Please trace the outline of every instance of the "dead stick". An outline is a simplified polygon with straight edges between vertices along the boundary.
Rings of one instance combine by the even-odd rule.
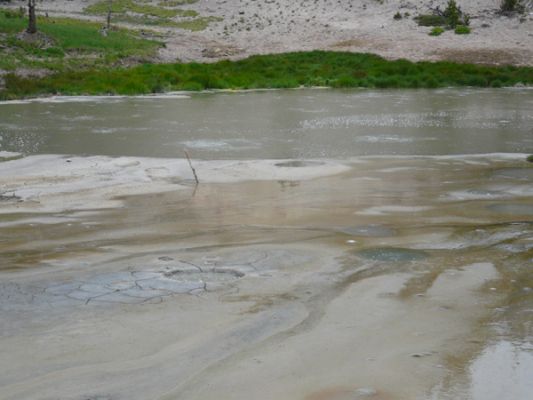
[[[184,152],[188,161],[190,167],[192,171],[197,185],[199,184],[199,180],[197,176],[196,172],[192,164],[191,160],[187,151],[185,149]]]

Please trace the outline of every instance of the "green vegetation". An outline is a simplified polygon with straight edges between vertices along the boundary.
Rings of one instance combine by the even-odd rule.
[[[220,17],[215,17],[209,16],[211,17],[199,17],[191,20],[187,20],[176,22],[172,25],[179,28],[188,30],[193,31],[201,31],[207,28],[211,22],[218,22],[224,19]]]
[[[437,9],[435,14],[425,14],[419,15],[414,18],[417,22],[419,26],[425,26],[444,27],[447,29],[454,29],[458,26],[468,26],[470,22],[470,16],[464,13],[457,4],[455,0],[448,0],[446,9],[442,12]]]
[[[519,83],[533,85],[533,68],[508,66],[494,67],[446,62],[423,62],[415,63],[405,60],[388,61],[376,55],[314,51],[273,55],[255,56],[237,62],[223,61],[211,64],[190,63],[186,64],[145,64],[130,68],[110,68],[81,71],[68,71],[38,79],[25,79],[12,74],[5,76],[6,88],[0,95],[4,99],[59,93],[67,95],[92,94],[143,94],[179,90],[282,88],[294,88],[302,86],[328,86],[338,88],[365,87],[374,88],[431,88],[457,86],[491,87],[495,81],[501,86],[510,86]]]
[[[104,38],[99,32],[100,24],[93,23],[63,18],[38,18],[39,32],[34,40],[29,41],[18,35],[27,27],[27,19],[10,11],[0,9],[0,46],[4,47],[0,61],[0,69],[13,70],[20,67],[29,68],[43,68],[55,71],[62,71],[72,69],[101,67],[111,65],[124,58],[134,57],[146,60],[153,56],[161,43],[138,38],[131,32],[124,30],[113,30]]]
[[[195,10],[184,10],[175,8],[174,7],[186,4],[192,4],[199,0],[164,0],[158,3],[158,6],[147,4],[141,0],[113,0],[110,4],[108,0],[102,0],[84,9],[84,13],[95,15],[107,15],[111,4],[112,22],[122,22],[152,26],[161,26],[179,28],[194,31],[200,31],[206,29],[211,22],[221,21],[223,18],[215,17],[201,17]],[[174,19],[175,17],[186,18],[178,21]]]
[[[454,31],[456,35],[457,34],[467,34],[471,33],[471,29],[467,26],[463,25],[457,25]]]
[[[179,21],[177,23],[176,21],[164,18],[156,18],[152,17],[122,14],[113,17],[113,21],[118,22],[123,22],[137,25],[158,26],[170,27],[183,29],[193,31],[200,31],[206,29],[211,22],[216,22],[224,20],[218,17],[201,17]]]
[[[199,0],[164,0],[160,2],[159,1],[159,6],[168,7],[176,7],[189,4],[193,4],[197,2]]]
[[[452,29],[456,28],[459,24],[468,25],[468,22],[464,22],[463,14],[459,6],[457,5],[455,0],[449,0],[446,8],[444,12],[444,16],[446,20],[447,26]]]
[[[398,13],[394,14],[393,19],[396,20],[401,20],[402,18],[402,14],[400,12],[396,12]]]
[[[525,10],[524,6],[521,4],[519,0],[502,0],[500,7],[500,10],[505,13],[509,13],[516,12],[523,13]]]
[[[420,27],[421,26],[442,26],[446,25],[446,21],[445,17],[441,15],[427,14],[420,14],[422,15],[415,16],[414,19]]]
[[[193,10],[188,10],[170,9],[147,4],[140,4],[132,0],[113,0],[111,3],[107,0],[102,0],[85,8],[84,12],[88,14],[99,15],[107,15],[110,5],[112,14],[123,14],[128,12],[162,18],[172,18],[177,16],[186,17],[195,17],[199,14]]]
[[[531,155],[529,155],[526,160],[529,162],[533,163],[533,154]]]
[[[445,31],[442,27],[438,26],[436,26],[430,31],[429,35],[432,36],[440,36]]]

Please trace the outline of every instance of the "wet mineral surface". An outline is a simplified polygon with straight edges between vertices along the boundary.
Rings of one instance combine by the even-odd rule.
[[[532,390],[533,231],[531,166],[520,156],[488,155],[445,157],[363,157],[348,163],[278,161],[255,163],[196,164],[203,181],[195,187],[182,160],[170,161],[155,174],[152,161],[93,157],[24,158],[6,161],[0,180],[7,193],[1,199],[0,230],[0,399],[10,399],[265,399],[338,400],[351,399],[528,399]],[[124,185],[124,168],[140,177]],[[278,173],[280,180],[268,179]],[[90,200],[90,209],[81,205]]]

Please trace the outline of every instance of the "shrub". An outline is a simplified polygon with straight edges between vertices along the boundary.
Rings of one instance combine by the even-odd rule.
[[[400,12],[396,12],[398,13],[394,14],[393,19],[396,20],[401,20],[402,18],[402,16]]]
[[[449,0],[446,9],[442,12],[437,11],[437,14],[426,14],[418,15],[415,19],[419,26],[445,26],[449,29],[455,29],[459,25],[469,26],[470,18],[467,14],[463,13],[459,6],[457,4],[455,0]]]
[[[520,2],[519,0],[502,0],[500,7],[501,12],[524,12],[524,7]]]
[[[444,12],[444,16],[445,16],[447,24],[450,28],[455,28],[458,24],[459,26],[460,18],[462,13],[455,0],[449,0],[446,8]]]
[[[435,27],[430,31],[429,35],[432,36],[437,36],[441,35],[444,31],[445,30],[441,27]]]
[[[529,162],[533,163],[533,154],[531,155],[529,155],[526,160]]]
[[[463,25],[457,25],[454,32],[456,33],[454,34],[467,34],[471,33],[471,29],[467,26]]]

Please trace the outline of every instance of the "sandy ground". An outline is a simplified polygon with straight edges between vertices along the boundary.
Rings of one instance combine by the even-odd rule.
[[[204,31],[195,33],[180,29],[145,27],[163,34],[166,47],[160,51],[160,60],[165,62],[179,60],[208,62],[226,58],[237,59],[251,55],[315,49],[375,53],[391,59],[405,58],[412,60],[448,60],[489,64],[504,64],[533,65],[533,3],[526,1],[527,11],[523,16],[498,16],[499,0],[475,0],[459,2],[463,10],[470,15],[473,32],[469,35],[456,35],[450,31],[438,37],[427,36],[431,28],[418,26],[412,17],[437,6],[444,8],[446,1],[440,0],[356,0],[200,0],[196,3],[180,7],[198,11],[201,16],[214,16],[223,18],[222,22],[214,22]],[[88,18],[80,13],[94,0],[43,0],[39,5],[40,12],[52,15],[71,15],[75,17]],[[410,16],[398,21],[392,20],[396,11]]]

